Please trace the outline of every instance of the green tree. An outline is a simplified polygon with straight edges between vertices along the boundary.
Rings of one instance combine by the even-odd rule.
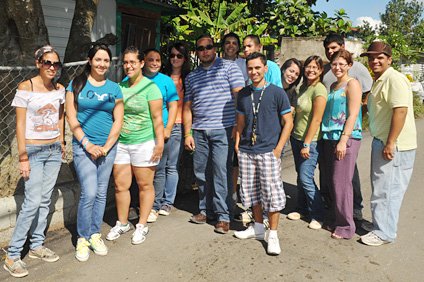
[[[270,21],[269,24],[269,30],[272,35],[287,37],[297,37],[301,36],[305,37],[318,36],[324,36],[331,32],[336,32],[346,34],[350,32],[351,24],[346,13],[343,9],[335,12],[335,17],[329,17],[325,12],[319,13],[313,11],[307,0],[277,0],[275,4],[269,12],[268,11]]]

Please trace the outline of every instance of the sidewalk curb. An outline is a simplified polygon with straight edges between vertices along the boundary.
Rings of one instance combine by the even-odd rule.
[[[78,205],[81,191],[79,181],[75,181],[70,183],[56,185],[51,198],[50,211],[48,217],[48,231],[59,229],[67,226],[76,224]],[[24,199],[24,195],[16,195],[7,197],[0,198],[0,246],[6,246],[9,242],[13,233],[18,213],[19,212]],[[109,184],[106,202],[106,211],[115,208],[114,190],[113,185]]]

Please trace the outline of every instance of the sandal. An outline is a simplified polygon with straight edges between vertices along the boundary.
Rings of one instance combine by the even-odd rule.
[[[340,240],[343,239],[347,239],[341,236],[336,234],[337,233],[332,233],[331,236],[332,239]]]

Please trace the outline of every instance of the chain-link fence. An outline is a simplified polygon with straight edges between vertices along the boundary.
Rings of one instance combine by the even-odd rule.
[[[0,66],[0,197],[8,196],[12,194],[18,183],[21,178],[18,172],[18,152],[16,138],[16,117],[15,110],[11,105],[13,99],[15,95],[18,85],[22,82],[38,75],[38,68],[29,66],[22,67],[4,66]],[[66,62],[58,75],[58,81],[66,87],[72,79],[82,72],[87,61],[67,63]],[[118,58],[114,57],[106,76],[113,81],[121,81],[122,75],[122,71],[121,63]],[[66,138],[68,143],[67,150],[71,148],[71,137],[72,135],[68,128]],[[68,153],[65,161],[69,162],[72,158],[72,154]]]

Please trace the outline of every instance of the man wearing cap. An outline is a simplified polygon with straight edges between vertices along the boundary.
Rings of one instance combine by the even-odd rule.
[[[364,244],[376,246],[393,242],[396,237],[397,226],[401,204],[412,174],[417,144],[415,123],[413,109],[413,96],[409,80],[402,74],[391,67],[392,59],[391,46],[382,42],[373,42],[365,53],[360,54],[368,57],[369,66],[375,75],[374,83],[368,98],[368,104],[370,132],[373,137],[371,161],[371,183],[372,187],[371,204],[373,227],[368,234],[361,236],[361,240]]]

